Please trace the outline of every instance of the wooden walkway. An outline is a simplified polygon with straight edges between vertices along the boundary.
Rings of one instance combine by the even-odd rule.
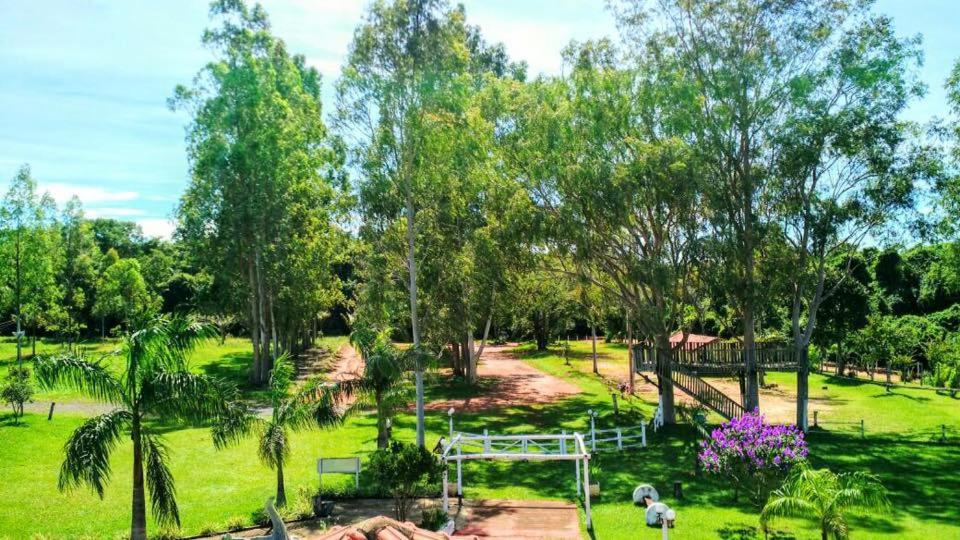
[[[557,501],[520,500],[464,500],[464,505],[456,517],[457,528],[456,535],[475,535],[484,539],[553,540],[580,540],[581,536],[577,506],[572,503]]]

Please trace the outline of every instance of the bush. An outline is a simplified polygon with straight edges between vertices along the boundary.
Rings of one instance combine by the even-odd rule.
[[[31,378],[29,369],[25,367],[11,367],[7,375],[4,385],[0,391],[0,398],[12,407],[14,420],[18,422],[23,415],[25,403],[32,402],[32,397],[34,393],[34,389],[30,381]]]
[[[710,439],[701,442],[700,464],[706,472],[726,476],[731,480],[734,488],[734,500],[738,498],[740,491],[746,489],[755,504],[762,504],[772,488],[782,482],[793,466],[804,461],[808,453],[807,445],[801,432],[793,425],[774,425],[766,424],[762,415],[756,410],[721,425],[712,431]]]
[[[449,518],[446,512],[445,513],[441,507],[431,507],[433,508],[428,508],[423,511],[420,527],[432,531],[438,531],[447,524]]]
[[[940,387],[949,388],[955,391],[960,389],[960,337],[955,336],[944,340],[928,344],[926,354],[933,368],[932,377],[932,385]]]
[[[396,518],[401,521],[406,521],[408,513],[416,497],[427,496],[437,493],[442,469],[442,465],[436,456],[426,449],[415,445],[393,441],[387,448],[378,450],[371,455],[369,469],[377,481],[393,498]]]

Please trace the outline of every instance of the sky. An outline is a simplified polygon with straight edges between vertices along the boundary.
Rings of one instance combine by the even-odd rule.
[[[169,237],[174,227],[171,216],[190,179],[184,141],[187,114],[169,110],[165,104],[177,84],[187,84],[212,56],[200,43],[201,32],[210,24],[206,0],[0,0],[0,186],[14,176],[22,164],[28,164],[41,189],[49,192],[61,206],[74,194],[80,198],[89,217],[109,217],[139,222],[147,235]],[[601,0],[464,0],[469,23],[480,26],[487,41],[504,43],[511,58],[528,62],[531,74],[558,74],[562,66],[560,51],[568,42],[616,35],[615,23]],[[324,75],[324,108],[332,110],[332,89],[353,34],[368,2],[364,0],[263,0],[275,34],[286,41],[289,51],[301,54]],[[960,32],[956,31],[956,0],[879,0],[875,9],[892,17],[898,32],[906,37],[922,33],[925,61],[919,76],[928,85],[928,95],[905,113],[907,119],[923,122],[947,115],[943,82],[960,53]]]

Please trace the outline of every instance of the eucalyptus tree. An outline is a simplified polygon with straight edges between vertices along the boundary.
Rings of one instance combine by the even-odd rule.
[[[291,433],[313,428],[328,428],[341,424],[348,408],[344,400],[350,391],[346,383],[327,384],[315,379],[301,385],[296,385],[296,368],[287,355],[281,355],[274,363],[270,376],[268,388],[269,392],[270,412],[269,417],[262,417],[239,408],[235,408],[240,414],[230,415],[227,420],[216,424],[213,428],[214,441],[218,448],[223,448],[251,434],[256,435],[259,459],[267,466],[276,470],[277,482],[275,502],[278,507],[286,506],[286,497],[284,477],[284,467],[291,451]]]
[[[870,15],[865,6],[861,12],[851,12],[847,28],[822,45],[823,52],[814,60],[817,68],[792,82],[794,107],[771,140],[780,151],[774,160],[770,184],[773,203],[773,229],[786,240],[785,262],[791,271],[779,274],[784,277],[791,297],[790,327],[798,365],[797,425],[806,431],[809,363],[808,352],[820,306],[843,286],[858,259],[852,256],[865,240],[877,241],[887,223],[902,223],[903,213],[914,205],[916,186],[937,176],[939,168],[934,150],[916,142],[916,128],[898,119],[912,98],[923,91],[915,76],[920,57],[917,39],[903,40],[894,35],[891,19]],[[838,267],[833,261],[843,257],[846,263]],[[827,276],[832,269],[839,275]]]
[[[628,69],[620,67],[616,49],[607,41],[568,48],[567,59],[572,66],[569,78],[535,82],[515,103],[514,130],[503,143],[515,149],[510,157],[518,175],[526,181],[533,197],[546,219],[548,249],[555,253],[556,269],[589,280],[623,304],[635,329],[659,351],[658,371],[666,421],[674,422],[669,336],[687,325],[690,307],[696,303],[697,279],[696,266],[705,225],[703,210],[704,182],[697,154],[685,138],[686,119],[678,102],[690,93],[655,64],[638,64]],[[596,268],[603,278],[580,270],[584,268]]]
[[[508,69],[502,47],[486,47],[476,30],[466,26],[463,8],[452,8],[443,0],[380,1],[373,4],[356,32],[337,88],[338,104],[337,127],[350,148],[353,162],[361,173],[359,187],[362,235],[377,243],[402,239],[405,253],[403,260],[409,304],[410,333],[417,358],[415,369],[417,396],[417,444],[424,445],[423,402],[423,330],[419,266],[426,257],[418,250],[423,231],[421,212],[426,211],[439,196],[458,193],[456,189],[441,189],[455,179],[448,168],[454,152],[470,149],[437,138],[438,129],[463,120],[463,95],[477,85],[479,74],[486,71],[505,73]]]
[[[755,324],[760,305],[764,302],[757,261],[770,226],[773,201],[769,199],[778,159],[788,143],[780,137],[786,122],[805,106],[796,94],[817,80],[837,38],[853,23],[868,2],[835,2],[831,0],[768,1],[756,0],[711,0],[692,2],[684,0],[623,0],[615,3],[622,30],[640,58],[651,58],[670,66],[678,77],[686,81],[696,99],[690,100],[689,128],[693,136],[692,145],[701,156],[708,188],[707,200],[714,236],[723,280],[742,322],[746,383],[745,408],[752,409],[759,405],[758,383],[755,347]]]
[[[52,325],[62,313],[61,306],[62,291],[56,280],[60,254],[58,232],[55,216],[55,203],[48,193],[38,194],[36,181],[32,177],[29,166],[25,165],[18,170],[3,201],[0,217],[2,224],[0,231],[0,247],[3,253],[1,268],[5,298],[14,316],[16,326],[18,367],[22,367],[22,338],[24,325],[32,327],[34,335],[39,326]]]
[[[341,155],[321,119],[319,73],[306,65],[303,56],[289,55],[283,42],[272,34],[267,15],[259,5],[250,8],[241,0],[217,0],[211,4],[211,15],[221,20],[221,27],[204,32],[203,42],[218,54],[197,77],[192,88],[178,87],[170,106],[188,109],[194,118],[186,134],[192,179],[178,209],[179,225],[177,233],[198,265],[223,286],[242,290],[247,304],[229,306],[235,313],[245,313],[253,344],[252,382],[260,384],[267,379],[273,359],[293,345],[336,296],[330,269],[341,234],[336,224],[342,209],[336,187],[343,181]]]
[[[96,283],[96,265],[99,254],[90,224],[85,218],[80,200],[75,196],[66,204],[61,217],[61,240],[63,260],[58,272],[57,280],[63,288],[63,307],[66,315],[59,326],[62,334],[66,335],[70,347],[86,327],[86,321],[93,302],[94,290]]]
[[[35,363],[35,374],[45,388],[69,388],[95,400],[114,406],[112,411],[86,419],[73,433],[65,445],[58,486],[61,491],[84,485],[89,486],[101,499],[111,475],[111,455],[126,438],[132,441],[133,470],[130,537],[135,540],[146,540],[146,494],[148,490],[152,513],[159,524],[180,524],[180,518],[173,476],[167,464],[169,453],[162,436],[168,423],[195,423],[228,420],[236,407],[232,404],[236,391],[216,380],[190,371],[186,357],[195,345],[208,334],[205,326],[184,318],[156,318],[138,323],[123,339],[119,353],[123,360],[122,371],[111,370],[104,361],[93,361],[71,353],[40,358]],[[162,419],[164,426],[155,425],[153,421]]]

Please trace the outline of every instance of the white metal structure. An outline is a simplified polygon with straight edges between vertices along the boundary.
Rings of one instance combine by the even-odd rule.
[[[359,489],[359,477],[361,466],[359,457],[350,457],[348,458],[322,458],[318,459],[317,467],[320,478],[320,484],[322,489],[322,479],[324,474],[338,473],[341,474],[353,474],[355,477],[355,483],[356,489]]]
[[[592,530],[592,520],[590,507],[589,472],[590,455],[584,442],[583,436],[578,433],[519,435],[490,435],[485,432],[483,435],[464,433],[455,433],[449,443],[443,445],[442,459],[444,463],[443,474],[443,511],[449,511],[448,475],[448,463],[456,462],[457,488],[457,496],[462,498],[462,462],[470,460],[513,460],[536,461],[575,461],[577,494],[582,494],[587,528]],[[581,484],[581,467],[583,480]]]

